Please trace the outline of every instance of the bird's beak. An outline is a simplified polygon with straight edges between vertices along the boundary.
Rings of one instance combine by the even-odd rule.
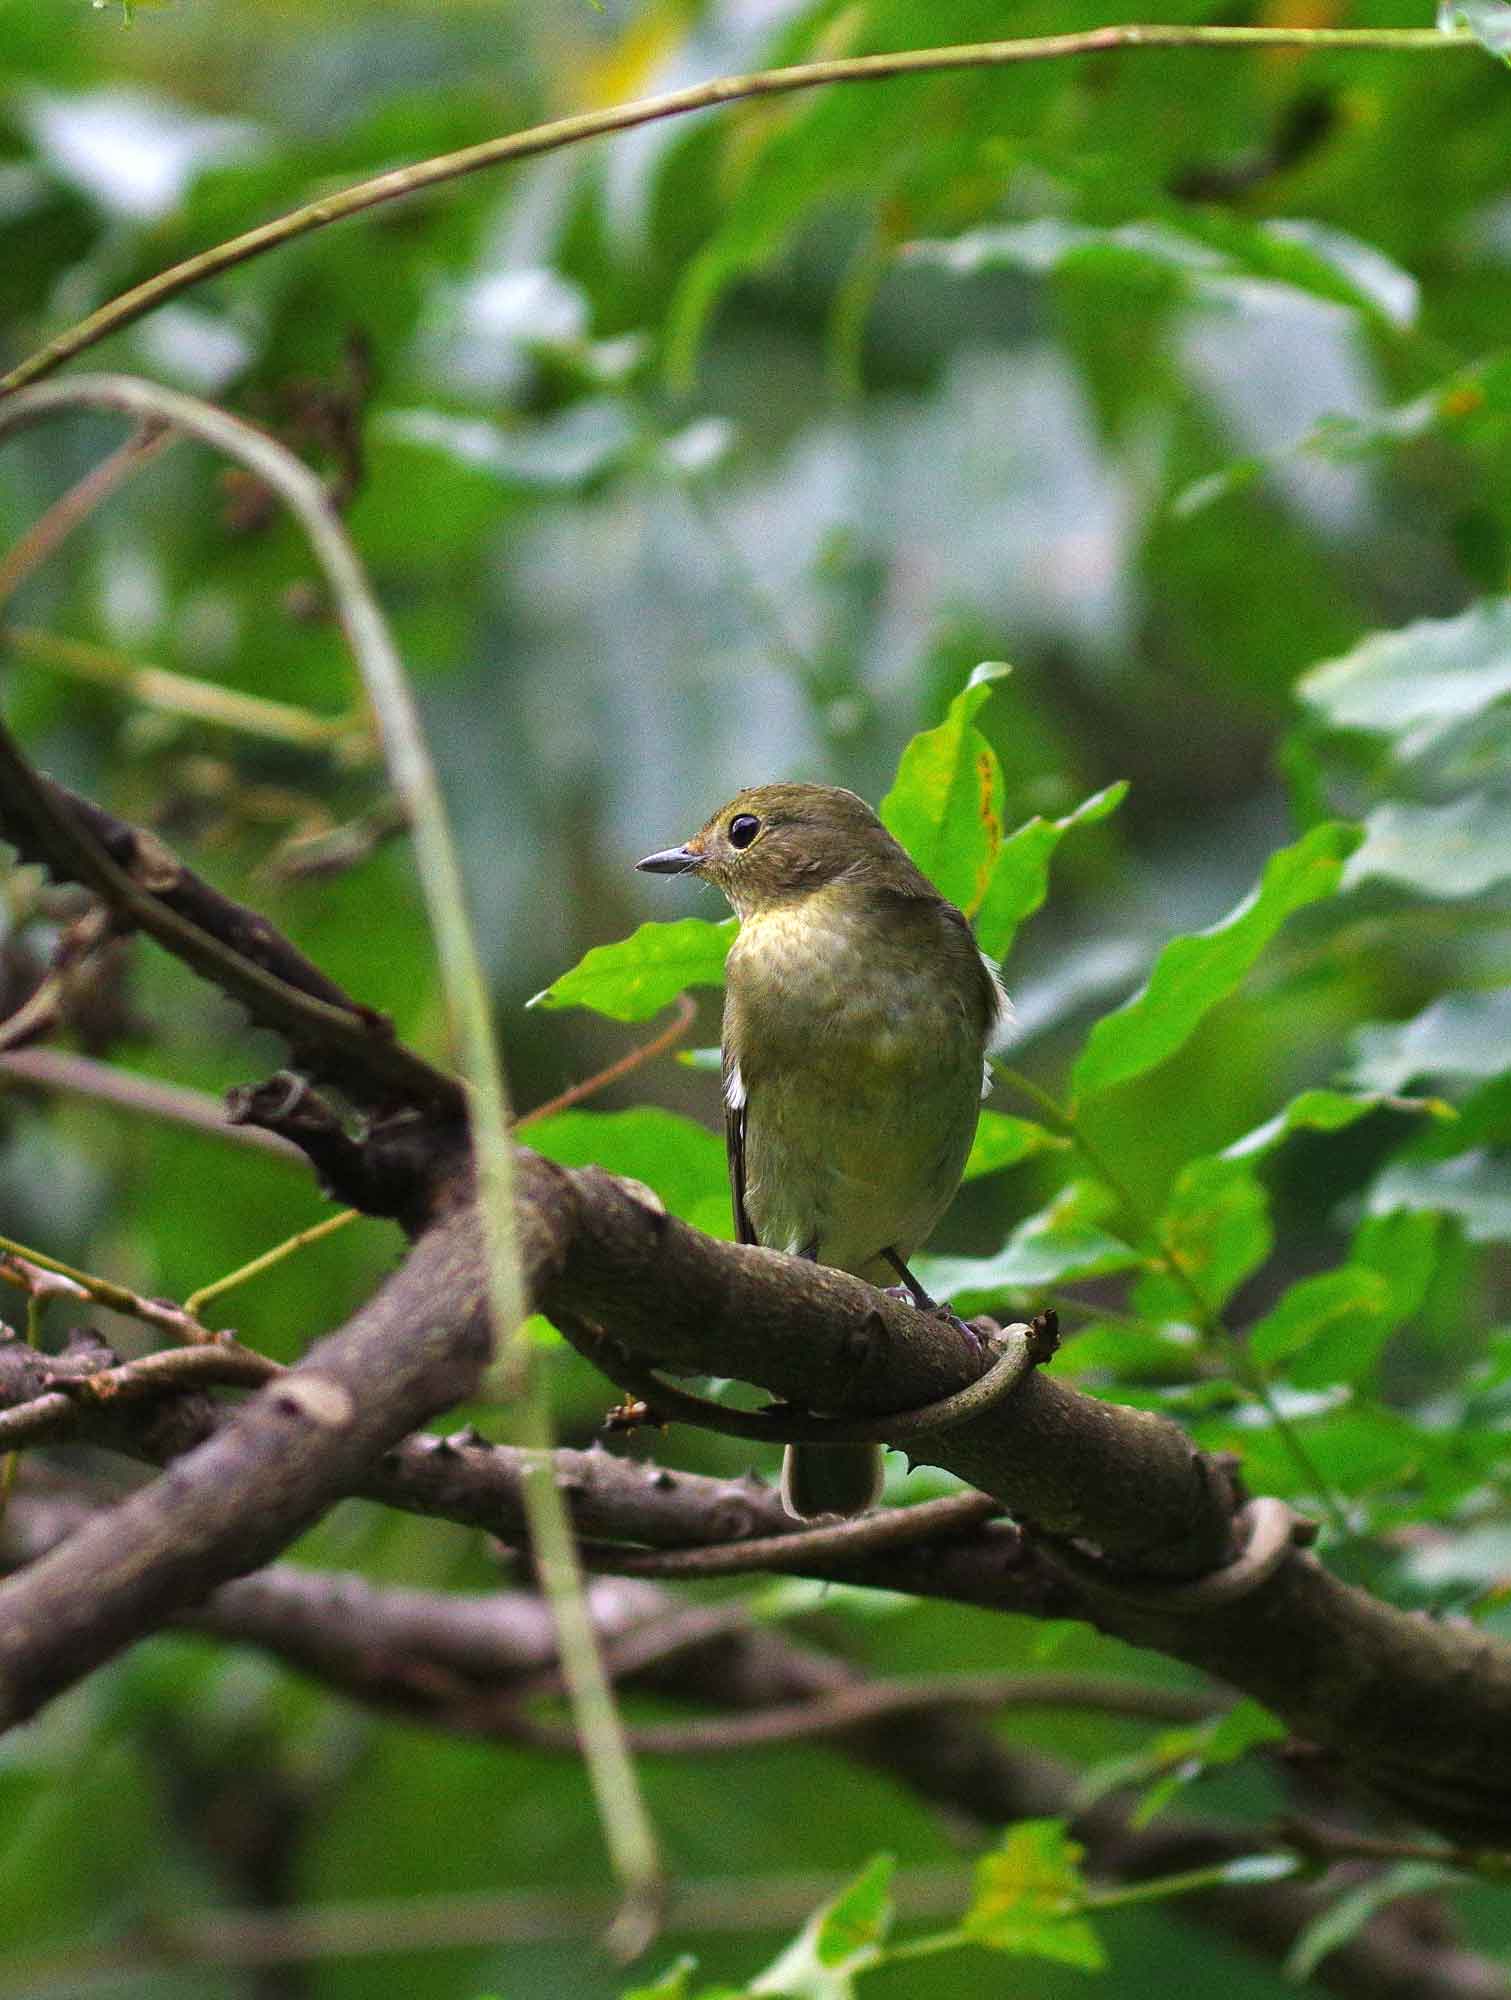
[[[654,853],[638,861],[635,866],[640,871],[673,875],[685,873],[700,868],[706,858],[703,854],[686,844]]]

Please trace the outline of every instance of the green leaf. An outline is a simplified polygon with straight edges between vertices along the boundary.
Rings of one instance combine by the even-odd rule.
[[[697,1959],[689,1954],[681,1956],[653,1985],[638,1986],[625,1992],[621,2000],[694,2000],[688,1983],[697,1968]]]
[[[877,1963],[895,1915],[890,1889],[896,1861],[889,1855],[878,1855],[838,1896],[814,1914],[791,1945],[749,1985],[750,1995],[781,1996],[781,2000],[853,2000],[855,1976]]]
[[[1346,889],[1365,879],[1380,878],[1398,882],[1425,895],[1446,899],[1476,895],[1511,875],[1511,797],[1500,791],[1480,790],[1440,806],[1387,802],[1369,813],[1364,822],[1365,841],[1347,863],[1342,886]]]
[[[1054,821],[1036,817],[1017,829],[1003,844],[975,918],[979,946],[988,957],[1000,963],[1009,954],[1018,926],[1043,905],[1047,891],[1050,862],[1064,835],[1074,827],[1095,824],[1109,816],[1122,803],[1129,786],[1121,780],[1088,797],[1071,813]]]
[[[1371,635],[1344,656],[1311,669],[1297,684],[1297,694],[1334,728],[1379,733],[1393,738],[1397,756],[1406,761],[1428,748],[1455,727],[1511,693],[1511,598],[1487,598],[1455,618],[1418,621],[1398,630]]]
[[[707,1232],[727,1239],[733,1234],[724,1141],[699,1123],[658,1107],[648,1106],[620,1111],[567,1110],[523,1129],[522,1140],[548,1159],[570,1167],[594,1166],[643,1182],[658,1194],[671,1213]]]
[[[1157,1227],[1162,1245],[1196,1289],[1209,1312],[1218,1313],[1234,1291],[1269,1255],[1273,1241],[1267,1193],[1245,1164],[1218,1156],[1205,1156],[1189,1162],[1178,1174]],[[1195,1303],[1178,1277],[1156,1270],[1142,1278],[1135,1290],[1135,1305],[1140,1315],[1157,1320],[1190,1320]]]
[[[1345,1892],[1301,1931],[1293,1943],[1284,1965],[1285,1977],[1298,1983],[1309,1980],[1323,1959],[1355,1937],[1378,1911],[1401,1897],[1421,1895],[1446,1886],[1459,1879],[1453,1870],[1428,1861],[1399,1862]]]
[[[671,922],[645,922],[627,939],[590,949],[578,965],[536,995],[527,1004],[552,1009],[582,1006],[621,1021],[641,1021],[661,1010],[692,986],[723,984],[724,964],[737,927],[734,918],[717,925],[694,917]]]
[[[1011,670],[1004,663],[988,662],[978,666],[938,727],[914,736],[903,752],[895,783],[880,805],[881,820],[942,894],[969,916],[979,907],[1002,846],[1003,780],[997,756],[974,722],[996,686]]]
[[[1096,1024],[1072,1074],[1076,1095],[1087,1096],[1142,1074],[1172,1056],[1190,1037],[1210,1009],[1234,990],[1267,944],[1291,913],[1336,891],[1346,858],[1360,839],[1357,828],[1332,821],[1312,829],[1298,843],[1271,856],[1259,885],[1230,915],[1203,932],[1175,938],[1162,951],[1145,986],[1128,1003]]]
[[[1219,1719],[1209,1738],[1204,1755],[1209,1767],[1232,1763],[1262,1743],[1285,1739],[1289,1733],[1287,1727],[1257,1701],[1244,1698]]]
[[[1345,1314],[1329,1326],[1315,1329],[1304,1349],[1296,1352],[1286,1372],[1298,1387],[1317,1387],[1340,1382],[1359,1383],[1373,1370],[1387,1338],[1420,1309],[1437,1266],[1442,1234],[1440,1217],[1433,1212],[1399,1209],[1387,1214],[1366,1217],[1357,1230],[1345,1270],[1378,1281],[1384,1288],[1384,1299],[1373,1313],[1356,1317]]]
[[[1187,1728],[1161,1733],[1145,1756],[1163,1768],[1158,1780],[1144,1791],[1131,1819],[1137,1827],[1147,1826],[1180,1793],[1211,1770],[1233,1764],[1263,1743],[1285,1739],[1290,1731],[1259,1703],[1245,1698],[1221,1717]]]
[[[1032,1121],[989,1110],[982,1110],[973,1145],[964,1170],[963,1179],[969,1181],[1006,1169],[1047,1150],[1065,1150],[1071,1143]]]
[[[980,1310],[1008,1294],[1031,1293],[1051,1285],[1117,1272],[1142,1265],[1144,1258],[1131,1245],[1097,1226],[1097,1219],[1111,1204],[1106,1192],[1096,1183],[1076,1182],[1061,1192],[1052,1203],[1017,1226],[999,1252],[985,1258],[937,1257],[913,1260],[916,1273],[935,1297],[948,1300],[959,1309]]]
[[[1345,1129],[1384,1105],[1396,1110],[1416,1110],[1444,1120],[1455,1116],[1451,1107],[1436,1099],[1403,1100],[1386,1091],[1372,1091],[1360,1096],[1327,1089],[1313,1089],[1300,1093],[1280,1113],[1224,1148],[1221,1157],[1230,1160],[1257,1160],[1274,1151],[1293,1131],[1310,1130],[1330,1133]]]
[[[1289,1288],[1274,1308],[1248,1330],[1248,1348],[1254,1360],[1267,1367],[1287,1360],[1325,1333],[1346,1333],[1367,1339],[1381,1324],[1391,1299],[1391,1287],[1382,1273],[1350,1264],[1298,1281]]]
[[[1106,1958],[1095,1930],[1080,1912],[1087,1894],[1079,1868],[1085,1850],[1070,1838],[1061,1819],[1024,1820],[1011,1828],[1001,1846],[981,1859],[976,1866],[974,1898],[961,1927],[978,1944],[1015,1955],[1037,1957],[1093,1971],[1104,1969]]]
[[[829,1967],[845,1965],[883,1943],[890,1930],[894,1913],[890,1887],[895,1868],[893,1856],[880,1855],[820,1914],[814,1943],[819,1962]]]

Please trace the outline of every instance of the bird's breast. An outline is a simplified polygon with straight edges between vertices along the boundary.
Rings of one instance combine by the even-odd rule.
[[[908,1253],[928,1234],[955,1189],[974,1131],[979,1104],[982,1036],[959,992],[956,965],[945,953],[919,952],[918,940],[814,899],[746,920],[730,956],[725,1029],[746,1093],[749,1214],[762,1241],[790,1250],[818,1241],[820,1260],[876,1277],[875,1255],[889,1243]]]

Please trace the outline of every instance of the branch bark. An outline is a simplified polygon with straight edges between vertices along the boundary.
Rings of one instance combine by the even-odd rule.
[[[454,1234],[440,1228],[420,1237],[402,1268],[344,1328],[316,1345],[304,1362],[250,1399],[209,1439],[175,1460],[159,1478],[22,1572],[0,1584],[0,1728],[24,1720],[55,1694],[222,1583],[271,1559],[330,1505],[360,1483],[364,1469],[398,1438],[472,1390],[489,1355],[488,1321],[475,1269],[456,1270]]]
[[[1174,1609],[1170,1586],[1215,1572],[1233,1560],[1236,1492],[1232,1479],[1166,1418],[1095,1400],[1036,1372],[1007,1400],[947,1431],[911,1440],[910,1453],[1001,1499],[1051,1553],[1031,1571],[1045,1600],[1076,1604],[1100,1629],[1199,1666],[1264,1701],[1298,1733],[1334,1751],[1360,1782],[1430,1826],[1470,1845],[1511,1846],[1511,1651],[1469,1627],[1415,1618],[1342,1583],[1299,1549],[1237,1601]],[[371,1486],[383,1454],[425,1418],[467,1393],[483,1363],[485,1264],[478,1218],[450,1147],[434,1145],[425,1210],[439,1214],[399,1274],[354,1321],[126,1504],[115,1527],[90,1532],[0,1590],[0,1719],[15,1720],[166,1616],[276,1553],[336,1497]],[[612,1375],[616,1351],[673,1372],[739,1375],[805,1408],[877,1416],[919,1409],[964,1388],[982,1372],[976,1347],[959,1331],[844,1275],[758,1248],[719,1243],[671,1218],[650,1191],[591,1169],[571,1173],[520,1148],[514,1172],[527,1296]],[[968,1571],[976,1602],[1021,1603],[1022,1542],[997,1539],[995,1572],[972,1550]],[[1046,1587],[1055,1544],[1099,1551],[1107,1589],[1082,1564]],[[18,795],[0,786],[0,825],[12,835]],[[942,1571],[935,1550],[913,1564],[937,1592]],[[127,911],[153,896],[109,864],[128,884]],[[20,824],[35,827],[31,785],[21,791]],[[161,942],[180,950],[173,925],[157,925]],[[61,800],[64,830],[82,826]],[[9,769],[33,777],[14,751]]]
[[[1474,1628],[1408,1615],[1341,1582],[1299,1550],[1251,1596],[1189,1614],[1140,1603],[1132,1578],[1198,1573],[1203,1550],[1225,1553],[1230,1523],[1226,1485],[1167,1420],[1098,1402],[1040,1374],[1008,1403],[912,1450],[997,1495],[1034,1526],[1096,1546],[1128,1572],[1117,1595],[1088,1589],[1083,1574],[1062,1575],[1015,1534],[978,1529],[955,1549],[926,1547],[825,1570],[938,1594],[944,1584],[976,1603],[1084,1616],[1105,1632],[1195,1665],[1265,1702],[1298,1734],[1334,1752],[1357,1782],[1455,1840],[1491,1847],[1511,1844],[1511,1659]],[[646,1191],[591,1169],[572,1173],[520,1150],[520,1217],[533,1303],[579,1326],[602,1325],[653,1364],[742,1375],[806,1405],[878,1414],[933,1400],[967,1384],[981,1364],[963,1336],[849,1277],[760,1249],[719,1243],[669,1217]],[[474,1450],[466,1443],[397,1444],[400,1434],[462,1392],[430,1386],[427,1407],[404,1420],[382,1394],[387,1435],[370,1423],[339,1455],[306,1424],[302,1451],[266,1440],[223,1461],[237,1499],[226,1508],[219,1432],[174,1466],[172,1504],[152,1503],[153,1486],[121,1510],[128,1544],[146,1534],[147,1565],[65,1548],[0,1590],[0,1684],[19,1688],[0,1709],[10,1720],[218,1582],[268,1558],[337,1494],[409,1481],[412,1505],[429,1478],[436,1503]],[[340,1379],[372,1401],[392,1341],[412,1364],[415,1348],[388,1300],[400,1281],[409,1319],[448,1352],[448,1327],[469,1327],[482,1293],[477,1221],[463,1204],[421,1240],[403,1272],[368,1310],[384,1328]],[[325,1344],[224,1426],[229,1435],[297,1386],[307,1371],[321,1382]],[[655,1479],[634,1467],[624,1484],[641,1495],[642,1514],[619,1516],[620,1533],[635,1534]],[[771,1529],[769,1495],[740,1501],[744,1533]],[[706,1490],[672,1474],[692,1512],[706,1514]],[[596,1343],[611,1362],[607,1332]]]
[[[481,1597],[373,1586],[348,1576],[275,1565],[224,1587],[180,1622],[228,1643],[257,1646],[351,1698],[401,1706],[414,1720],[447,1727],[446,1707],[462,1685],[528,1687],[556,1663],[549,1610],[533,1593],[506,1590]],[[1258,1844],[1253,1830],[1176,1814],[1135,1830],[1114,1797],[1074,1813],[1075,1773],[1038,1756],[1016,1752],[976,1719],[934,1705],[913,1712],[906,1730],[862,1713],[831,1740],[834,1751],[880,1771],[971,1829],[991,1829],[1025,1816],[1071,1814],[1098,1880],[1138,1880],[1236,1859]],[[809,1711],[850,1702],[863,1712],[873,1688],[854,1667],[775,1632],[733,1625],[731,1607],[705,1607],[691,1615],[654,1585],[599,1580],[590,1592],[595,1624],[607,1658],[626,1679],[670,1699],[710,1705],[739,1722],[788,1706]],[[1318,1968],[1317,1984],[1347,2000],[1504,2000],[1503,1969],[1415,1922],[1411,1908],[1391,1906],[1378,1914]],[[1198,1924],[1276,1964],[1341,1884],[1334,1875],[1326,1881],[1239,1885],[1168,1906],[1170,1919]],[[42,1498],[21,1504],[7,1526],[16,1555],[25,1560],[80,1528],[94,1511],[76,1498]],[[350,1948],[343,1938],[319,1933],[320,1914],[271,1921],[244,1940],[250,1952],[274,1956],[279,1922],[289,1926],[281,1940],[291,1959]],[[374,1930],[400,1949],[441,1942],[423,1929],[405,1937],[400,1913],[386,1904],[373,1907]],[[226,1939],[207,1924],[182,1942],[189,1957],[230,1963]],[[1203,1699],[1128,1679],[1107,1692],[1167,1702],[1170,1712]],[[587,1919],[580,1908],[564,1914],[563,1935],[579,1935]],[[508,1931],[505,1916],[476,1934],[492,1944]]]

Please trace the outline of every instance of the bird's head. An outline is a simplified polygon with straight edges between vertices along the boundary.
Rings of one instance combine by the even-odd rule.
[[[805,896],[843,878],[895,884],[918,879],[912,865],[869,805],[854,793],[837,787],[779,782],[743,790],[718,811],[684,845],[649,855],[635,865],[644,871],[669,874],[695,873],[721,889],[742,919]]]

